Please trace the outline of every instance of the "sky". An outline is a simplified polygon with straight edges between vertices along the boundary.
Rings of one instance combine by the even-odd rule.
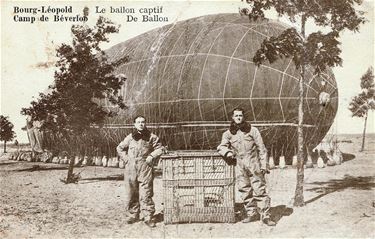
[[[52,6],[51,10],[65,6],[72,7],[72,12],[64,15],[74,16],[81,13],[85,6],[90,7],[89,24],[94,23],[100,14],[121,25],[120,32],[111,36],[110,42],[102,45],[103,50],[107,48],[155,28],[178,21],[209,14],[224,13],[238,13],[238,9],[247,5],[240,0],[230,1],[188,1],[180,0],[178,1],[54,1],[53,3],[44,1],[2,1],[1,10],[1,58],[0,111],[2,115],[9,116],[10,121],[15,125],[15,131],[19,142],[27,142],[27,134],[20,129],[25,125],[25,117],[20,114],[21,108],[30,106],[30,101],[38,97],[38,93],[46,90],[53,80],[55,55],[55,48],[62,43],[67,43],[71,41],[70,28],[73,22],[55,22],[51,20],[47,22],[36,21],[33,23],[21,21],[19,17],[39,17],[43,14],[39,12],[34,15],[30,13],[15,13],[15,9],[26,11],[30,8],[38,8]],[[340,35],[343,63],[342,67],[333,68],[339,91],[339,106],[335,121],[332,126],[330,132],[336,134],[344,134],[362,133],[364,120],[357,118],[352,118],[348,106],[351,98],[360,92],[360,78],[370,66],[374,66],[374,1],[365,1],[358,9],[366,12],[367,23],[361,26],[359,34],[347,31]],[[120,13],[108,13],[111,7],[117,8],[122,6],[128,9],[134,8],[135,12],[132,16],[140,17],[139,9],[151,9],[155,7],[162,6],[161,16],[168,17],[168,22],[126,22],[126,14]],[[374,112],[369,115],[367,133],[375,133],[374,123],[375,121]],[[289,24],[286,18],[279,18],[271,11],[267,17]],[[313,24],[307,24],[307,33],[318,30]],[[106,13],[95,13],[97,9],[106,9]],[[53,19],[53,13],[45,13],[44,15]]]

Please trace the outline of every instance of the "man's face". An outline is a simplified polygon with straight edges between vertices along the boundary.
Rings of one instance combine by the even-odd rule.
[[[138,117],[137,119],[136,117],[134,124],[135,128],[139,131],[143,131],[145,128],[145,119],[142,117]]]
[[[244,116],[242,111],[236,111],[236,109],[233,113],[233,114],[232,118],[235,123],[237,124],[241,124],[244,120]]]

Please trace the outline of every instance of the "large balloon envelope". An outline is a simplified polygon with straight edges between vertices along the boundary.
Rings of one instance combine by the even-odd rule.
[[[258,67],[252,60],[256,51],[266,37],[279,35],[287,26],[275,21],[268,20],[251,22],[248,17],[242,17],[238,14],[216,14],[191,19],[162,27],[145,33],[113,47],[107,51],[110,60],[116,60],[128,54],[130,61],[118,67],[116,73],[125,75],[127,79],[121,93],[128,108],[115,117],[108,119],[102,131],[103,139],[117,144],[131,130],[133,118],[137,115],[145,115],[149,128],[159,135],[164,143],[174,150],[189,149],[215,149],[220,142],[222,134],[228,127],[231,119],[231,112],[236,106],[246,110],[246,119],[260,130],[267,148],[274,154],[292,154],[296,153],[297,137],[296,128],[298,117],[298,89],[299,71],[290,59],[279,60],[272,64],[266,63]],[[334,119],[338,104],[338,94],[335,80],[330,68],[319,75],[314,74],[312,68],[308,67],[306,73],[304,103],[304,129],[307,145],[312,148],[319,143],[328,131]],[[329,101],[319,102],[319,97],[322,92],[328,93]],[[101,101],[109,108],[115,110],[107,101]]]

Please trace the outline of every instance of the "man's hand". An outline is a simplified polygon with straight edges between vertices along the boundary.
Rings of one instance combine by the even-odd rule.
[[[147,156],[146,160],[145,158],[146,163],[150,166],[152,166],[153,162],[153,158],[150,154],[149,156]]]
[[[121,152],[123,153],[119,154],[119,159],[123,161],[125,165],[128,163],[128,157],[126,153],[125,152]]]
[[[263,175],[268,174],[271,172],[267,169],[261,169],[261,172]]]
[[[225,157],[224,159],[228,165],[236,165],[236,160],[234,154],[232,152],[228,152]]]
[[[232,152],[228,152],[226,156],[227,159],[234,159],[234,154]]]

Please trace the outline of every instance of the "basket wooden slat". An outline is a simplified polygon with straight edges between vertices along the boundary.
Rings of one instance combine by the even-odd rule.
[[[216,151],[176,151],[162,156],[164,203],[164,224],[188,222],[235,222],[234,203],[234,166],[229,166]]]

